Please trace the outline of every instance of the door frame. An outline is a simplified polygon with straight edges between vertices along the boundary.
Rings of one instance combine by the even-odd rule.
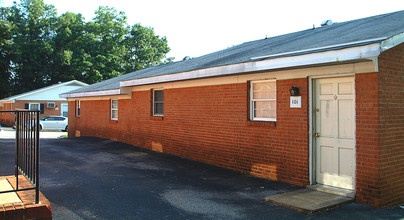
[[[308,76],[308,100],[309,106],[308,104],[309,120],[309,150],[309,185],[317,185],[316,176],[316,151],[315,153],[316,147],[316,142],[314,141],[315,125],[314,109],[313,106],[315,107],[314,80],[318,79],[327,78],[336,78],[349,77],[353,77],[355,84],[355,76],[354,72],[349,74],[324,75],[314,76]],[[356,165],[355,165],[354,176],[354,183],[353,190],[357,189],[356,188]],[[355,112],[354,116],[356,122],[356,93],[355,91],[355,103],[354,108]],[[356,123],[355,121],[355,143],[356,141]],[[357,162],[356,153],[356,146],[355,149],[355,163]],[[354,89],[356,87],[354,83]]]

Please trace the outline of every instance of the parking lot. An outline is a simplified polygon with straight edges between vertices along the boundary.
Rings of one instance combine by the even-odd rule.
[[[119,142],[92,137],[70,138],[41,138],[41,153],[40,190],[52,203],[54,219],[314,219],[397,219],[404,218],[404,210],[397,207],[392,209],[379,209],[357,203],[353,203],[319,213],[308,215],[289,208],[264,201],[264,196],[300,189],[299,187],[284,183],[262,179],[209,165],[143,149]],[[13,175],[14,145],[14,140],[2,138],[0,142],[0,176]]]
[[[49,138],[53,139],[56,138],[60,138],[67,137],[67,132],[56,131],[50,130],[41,130],[40,133],[40,138]],[[14,129],[11,127],[1,127],[0,135],[0,139],[11,139],[15,138],[15,129]]]

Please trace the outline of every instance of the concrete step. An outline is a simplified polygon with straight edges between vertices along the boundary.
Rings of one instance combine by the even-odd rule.
[[[315,184],[317,185],[308,185],[306,188],[313,190],[337,195],[350,198],[355,198],[355,191],[336,187],[328,186],[320,184]]]
[[[302,212],[310,214],[318,212],[343,205],[344,204],[351,202],[355,199],[328,193],[307,189],[302,189],[298,190],[269,196],[265,197],[265,201],[271,202],[295,209]]]

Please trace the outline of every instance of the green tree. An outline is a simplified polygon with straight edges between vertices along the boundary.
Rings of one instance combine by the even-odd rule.
[[[75,79],[89,83],[94,83],[154,65],[171,62],[173,58],[165,58],[169,50],[166,37],[155,36],[153,28],[142,27],[139,23],[129,27],[125,14],[109,7],[99,7],[95,14],[95,18],[89,22],[85,22],[82,15],[68,12],[58,17],[53,5],[44,4],[43,0],[21,0],[21,4],[15,4],[8,8],[1,7],[0,24],[0,87],[1,97],[17,94],[60,82]]]
[[[87,55],[84,41],[85,27],[84,17],[80,14],[76,14],[68,12],[58,17],[55,29],[55,34],[53,40],[53,56],[51,84],[73,80],[74,79],[82,81],[86,81],[82,74],[88,66],[90,66],[86,60]]]
[[[11,40],[11,25],[7,20],[8,11],[10,11],[6,8],[0,8],[0,99],[11,95],[10,88],[10,80],[11,70],[10,66],[11,62],[9,53]]]
[[[85,43],[86,43],[87,55],[86,59],[89,63],[87,70],[83,72],[87,82],[93,83],[118,76],[123,74],[125,70],[125,54],[127,53],[127,49],[123,43],[124,37],[128,34],[127,19],[123,12],[117,12],[114,8],[106,7],[100,7],[95,13],[96,15],[94,19],[86,24]]]
[[[130,72],[167,62],[172,62],[172,58],[168,59],[164,56],[170,51],[167,41],[165,37],[156,36],[153,29],[142,27],[139,23],[131,27],[127,24],[127,18],[124,12],[119,12],[115,9],[110,7],[100,7],[95,13],[95,17],[92,21],[85,23],[82,16],[71,13],[67,13],[59,17],[54,40],[55,50],[54,75],[52,79],[54,82],[63,81],[74,78],[91,84],[97,82],[111,78]]]
[[[52,60],[52,38],[53,30],[56,20],[56,10],[53,5],[47,5],[41,0],[21,0],[21,4],[14,4],[10,9],[10,14],[7,20],[13,24],[12,33],[12,46],[10,52],[13,76],[11,80],[14,87],[14,93],[18,93],[33,90],[48,85],[51,79],[51,63],[48,61]]]
[[[130,33],[125,39],[124,43],[128,51],[125,59],[128,64],[126,67],[126,72],[130,72],[143,69],[152,66],[157,65],[168,62],[172,62],[173,58],[166,59],[166,54],[170,51],[166,37],[160,37],[154,33],[154,29],[141,26],[140,24],[136,24],[131,27]]]

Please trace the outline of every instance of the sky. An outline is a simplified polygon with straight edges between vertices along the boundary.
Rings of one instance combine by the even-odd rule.
[[[126,13],[129,25],[139,23],[143,26],[154,28],[155,33],[161,37],[166,35],[171,50],[166,57],[175,57],[175,60],[181,60],[186,56],[197,57],[246,42],[298,31],[320,26],[323,21],[330,19],[334,22],[342,22],[396,11],[404,10],[404,0],[385,0],[381,1],[363,0],[340,0],[336,1],[318,0],[279,0],[275,1],[267,0],[202,0],[198,1],[186,0],[55,0],[43,0],[47,4],[55,5],[59,15],[68,11],[83,14],[87,21],[91,20],[99,6],[109,6]],[[0,6],[11,6],[14,0],[0,0]]]

